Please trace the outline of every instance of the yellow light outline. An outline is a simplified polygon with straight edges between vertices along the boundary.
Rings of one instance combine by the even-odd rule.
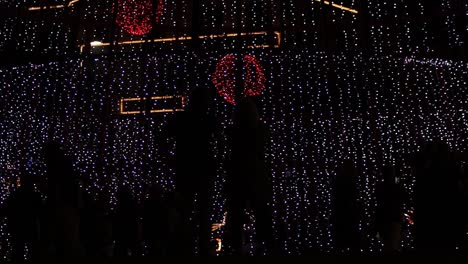
[[[168,42],[181,41],[192,40],[192,36],[180,36],[182,37],[160,38],[149,40],[133,40],[117,42],[116,45],[129,45],[146,43],[157,42]],[[257,35],[266,35],[269,33],[266,31],[261,31],[257,32],[248,32],[236,33],[220,34],[204,35],[198,36],[198,39],[210,39],[228,37],[247,36],[252,35],[256,36]],[[281,32],[277,31],[272,32],[276,35],[277,39],[277,43],[272,46],[275,48],[279,48],[281,44],[282,40]],[[100,47],[109,46],[112,44],[109,42],[103,42],[99,43],[95,42],[97,43],[89,44],[93,47]],[[273,47],[267,43],[263,45],[256,45],[248,46],[248,48],[268,48]],[[80,52],[82,53],[85,46],[83,44],[79,46],[80,48]]]
[[[29,7],[28,10],[31,11],[35,11],[43,9],[60,9],[65,8],[65,5],[55,5],[51,6],[46,6],[40,7],[42,6]],[[81,0],[72,0],[66,5],[69,7],[73,6],[76,3],[80,1]]]
[[[215,238],[216,243],[217,241],[217,246],[215,250],[217,253],[221,252],[222,248],[222,239],[220,238]]]
[[[35,11],[43,9],[45,10],[46,9],[60,9],[66,7],[63,5],[54,5],[56,6],[51,6],[35,7],[29,7],[28,10],[31,11]]]
[[[123,115],[131,115],[140,114],[144,112],[144,110],[136,111],[126,111],[124,110],[124,106],[125,102],[134,101],[139,101],[146,100],[146,98],[139,97],[135,97],[133,98],[121,98],[120,101],[120,114]],[[186,97],[184,96],[153,96],[149,98],[151,99],[149,100],[154,100],[171,99],[180,98],[183,106],[185,105],[186,101]],[[180,112],[185,110],[183,108],[167,109],[162,108],[164,109],[154,110],[150,110],[150,113],[165,113]]]
[[[81,0],[72,0],[72,1],[68,3],[68,5],[69,7],[80,1]]]
[[[326,1],[323,1],[324,4],[333,6],[334,7],[351,13],[358,14],[359,12],[358,10],[347,7],[342,5],[336,4],[332,2],[328,1],[324,0]],[[316,0],[314,1],[322,3],[322,0]]]

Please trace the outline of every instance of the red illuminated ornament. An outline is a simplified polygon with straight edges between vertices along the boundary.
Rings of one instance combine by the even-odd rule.
[[[137,35],[142,35],[146,34],[150,32],[152,28],[152,20],[151,22],[153,7],[153,0],[118,0],[118,10],[116,20],[117,25],[119,25],[122,29],[130,34]],[[162,0],[158,0],[158,6],[156,12],[156,22],[159,22],[161,16],[163,11],[164,1]]]
[[[236,55],[230,54],[224,57],[217,63],[215,72],[212,77],[212,81],[220,95],[228,102],[232,104],[236,104],[235,87],[235,76],[236,74],[235,69]],[[259,61],[253,55],[246,55],[243,57],[244,73],[244,95],[249,96],[259,96],[265,88],[266,77],[265,76],[264,71]]]

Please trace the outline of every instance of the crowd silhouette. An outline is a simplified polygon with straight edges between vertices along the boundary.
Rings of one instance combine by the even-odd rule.
[[[117,190],[115,207],[111,211],[104,197],[90,195],[83,192],[70,160],[59,143],[50,142],[43,146],[47,169],[46,199],[42,198],[28,174],[22,175],[19,186],[7,199],[1,209],[2,215],[7,217],[12,249],[11,259],[16,262],[50,256],[68,257],[83,256],[207,256],[214,255],[216,246],[211,238],[210,207],[210,187],[213,183],[216,169],[210,151],[210,139],[215,131],[215,120],[209,113],[211,96],[206,89],[199,88],[193,92],[187,109],[176,116],[169,129],[176,141],[175,180],[175,191],[167,193],[156,184],[147,186],[144,200],[139,203],[129,187],[123,184]],[[464,161],[464,155],[451,152],[447,144],[440,142],[427,143],[418,153],[406,161],[411,166],[415,181],[414,193],[410,196],[400,182],[402,165],[382,166],[380,181],[375,187],[375,234],[382,244],[382,254],[388,255],[407,254],[449,254],[466,252],[466,237],[468,194],[468,174],[461,165]],[[237,103],[230,132],[231,152],[225,188],[226,202],[226,219],[223,254],[230,255],[246,255],[243,231],[246,221],[246,211],[251,212],[255,220],[258,254],[279,255],[284,253],[274,235],[272,219],[271,182],[265,160],[265,146],[268,139],[268,127],[262,122],[254,101],[250,98],[244,98]],[[360,228],[360,213],[358,191],[359,168],[353,160],[347,159],[338,167],[332,186],[331,215],[330,222],[334,246],[334,254],[343,255],[362,254],[363,243]],[[401,251],[402,229],[408,217],[412,217],[411,222],[414,226],[414,250]],[[405,212],[409,207],[414,214],[405,217]]]

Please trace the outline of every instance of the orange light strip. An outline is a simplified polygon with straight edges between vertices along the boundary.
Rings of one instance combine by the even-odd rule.
[[[140,114],[145,111],[125,111],[124,106],[125,102],[146,100],[146,98],[141,98],[138,97],[134,98],[121,98],[120,101],[120,114],[123,115],[131,115]],[[180,98],[182,103],[182,106],[184,106],[186,102],[186,97],[184,96],[154,96],[149,99],[151,100],[156,100],[173,99]],[[176,108],[174,109],[166,109],[150,110],[150,113],[163,113],[180,112],[185,110],[182,108]]]
[[[323,1],[323,3],[329,5],[333,6],[333,7],[352,13],[357,14],[359,13],[358,10],[350,8],[347,7],[342,5],[336,4],[332,2],[328,1]],[[321,3],[322,1],[320,0],[316,0],[314,1],[319,2]]]
[[[222,242],[221,238],[216,238],[215,241],[217,242],[217,246],[215,251],[218,253],[221,252],[222,248]]]
[[[137,40],[125,41],[117,42],[117,45],[127,45],[140,44],[148,42],[148,43],[153,42],[168,42],[181,41],[192,40],[192,36],[181,36],[183,37],[161,38],[150,40]],[[213,35],[206,35],[198,36],[199,39],[210,39],[228,37],[246,36],[253,35],[266,35],[269,33],[265,31],[258,32],[246,32],[238,34],[238,33],[221,34]],[[282,39],[281,34],[278,30],[273,32],[277,38],[277,43],[272,47],[279,48],[281,44]],[[111,43],[105,42],[95,42],[91,43],[91,47],[97,47],[110,46]],[[248,46],[248,48],[268,48],[272,45],[254,45],[252,46]],[[85,45],[79,45],[81,54]]]
[[[52,6],[36,7],[29,7],[28,10],[31,11],[35,11],[43,9],[60,9],[66,7],[63,5],[54,5],[56,6]]]
[[[65,8],[65,5],[54,5],[56,6],[52,6],[34,7],[29,7],[28,10],[31,11],[35,11],[43,9],[60,9]],[[81,0],[71,0],[67,5],[68,7],[72,6],[76,3],[80,1]]]
[[[68,5],[69,7],[80,1],[81,0],[72,0],[72,1],[68,3]]]
[[[270,45],[249,45],[251,46],[247,46],[247,48],[252,49],[256,49],[269,48],[272,46]],[[277,45],[274,45],[275,48],[277,48]]]
[[[275,48],[279,48],[281,44],[282,40],[282,37],[281,32],[277,31],[274,31],[274,33],[277,37],[278,43],[277,41],[277,45],[275,45]]]

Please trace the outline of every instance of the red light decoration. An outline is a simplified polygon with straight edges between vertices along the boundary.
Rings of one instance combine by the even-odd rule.
[[[152,20],[153,0],[118,0],[118,10],[116,19],[116,23],[125,31],[133,35],[142,35],[146,34],[150,32],[152,28]],[[158,23],[162,15],[163,11],[164,4],[164,0],[158,0],[158,6],[156,12],[156,22]]]
[[[235,91],[235,69],[236,55],[230,54],[219,60],[216,66],[216,69],[212,77],[212,81],[218,92],[225,100],[231,104],[236,104]],[[253,55],[246,55],[243,57],[244,71],[244,95],[249,96],[259,96],[265,88],[266,77],[265,76],[264,71],[259,61]]]

